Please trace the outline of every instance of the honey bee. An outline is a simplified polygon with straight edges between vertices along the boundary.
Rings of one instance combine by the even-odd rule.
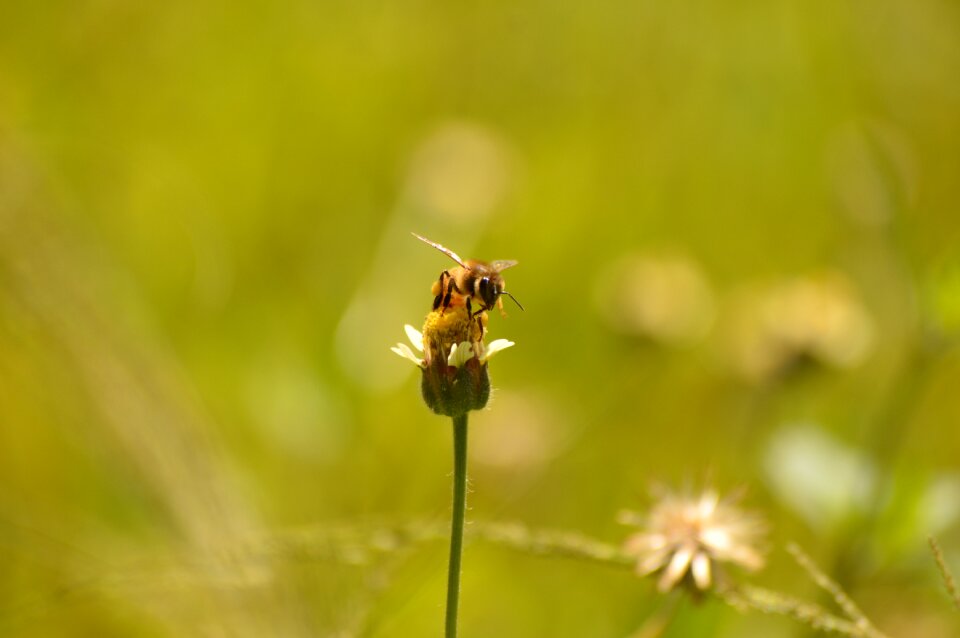
[[[459,266],[442,272],[439,278],[433,285],[432,292],[435,296],[433,303],[433,310],[446,309],[462,298],[467,310],[471,317],[497,306],[504,315],[501,295],[508,295],[522,311],[522,305],[508,292],[504,289],[504,281],[500,272],[517,264],[516,260],[497,260],[489,263],[471,259],[464,260],[451,250],[412,232],[415,237],[449,256]],[[474,301],[479,308],[474,311]]]

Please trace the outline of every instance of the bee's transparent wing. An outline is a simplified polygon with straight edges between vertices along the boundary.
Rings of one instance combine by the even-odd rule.
[[[461,266],[467,268],[460,257],[456,253],[440,244],[432,241],[415,233],[410,233],[415,237],[447,255]]]
[[[500,272],[506,269],[514,266],[518,264],[518,261],[514,260],[496,260],[491,263],[491,266],[495,271]]]

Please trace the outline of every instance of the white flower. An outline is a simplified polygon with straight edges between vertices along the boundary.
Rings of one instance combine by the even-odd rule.
[[[425,368],[425,360],[421,357],[416,356],[409,346],[404,343],[399,343],[390,350],[402,357],[411,361],[420,368]],[[410,341],[416,350],[422,354],[424,350],[422,333],[412,326],[407,324],[404,329]]]
[[[515,342],[503,338],[492,341],[488,346],[482,342],[472,343],[466,341],[452,345],[447,360],[447,365],[458,368],[478,354],[478,363],[485,363],[496,354],[515,345]],[[419,367],[423,368],[426,366],[425,359],[416,355],[413,349],[405,343],[399,343],[390,350],[398,355],[412,362]],[[422,333],[408,323],[404,329],[411,343],[418,353],[424,354],[423,337]]]
[[[488,345],[484,346],[483,342],[479,344],[481,352],[480,353],[479,360],[481,363],[485,363],[497,353],[515,345],[516,343],[502,338],[493,341]]]
[[[700,591],[709,589],[714,581],[713,573],[719,563],[733,563],[750,570],[759,569],[763,564],[763,557],[755,545],[766,528],[759,518],[734,506],[731,499],[721,500],[716,491],[707,489],[698,497],[664,492],[646,517],[627,513],[621,517],[622,522],[639,525],[644,529],[627,539],[623,550],[637,558],[636,572],[642,576],[663,570],[657,587],[664,592],[676,586],[689,571],[694,586]]]

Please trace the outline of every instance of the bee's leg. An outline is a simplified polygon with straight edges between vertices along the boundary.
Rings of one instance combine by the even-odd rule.
[[[465,301],[468,315],[470,318],[475,318],[480,332],[480,338],[482,339],[484,335],[484,328],[482,314],[484,311],[482,306],[475,312],[473,312],[471,299],[468,296]]]
[[[471,317],[477,316],[484,312],[486,308],[485,304],[481,303],[479,307],[474,312],[472,309],[471,297],[466,297],[466,305],[468,313]]]
[[[447,270],[441,272],[438,283],[436,284],[434,289],[440,292],[435,296],[433,304],[433,310],[436,311],[442,304],[444,309],[446,308],[450,301],[444,302],[445,294],[446,282],[450,277],[450,276]]]
[[[448,275],[448,281],[447,290],[442,302],[442,305],[444,310],[450,306],[451,301],[453,292],[456,287],[454,279]]]
[[[473,312],[471,298],[467,296],[465,301],[468,317],[475,318],[480,332],[480,338],[482,339],[485,333],[485,327],[483,321],[483,314],[486,310],[485,304],[481,304],[479,308]]]

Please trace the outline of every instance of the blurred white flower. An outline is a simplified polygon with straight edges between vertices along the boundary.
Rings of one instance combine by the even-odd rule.
[[[877,471],[873,463],[859,450],[844,445],[816,425],[803,424],[785,427],[774,434],[768,445],[764,458],[764,465],[770,486],[783,502],[804,518],[812,527],[822,532],[835,530],[851,517],[863,514],[875,500],[877,489]]]
[[[940,534],[956,524],[960,517],[960,473],[953,472],[936,476],[927,487],[921,499],[919,517],[920,521],[917,527],[923,531],[918,535],[925,536]]]
[[[766,529],[766,525],[758,516],[740,509],[734,505],[736,498],[721,499],[714,489],[706,489],[699,495],[678,494],[664,489],[658,496],[657,501],[646,516],[627,512],[621,515],[621,522],[641,527],[641,531],[629,536],[624,545],[624,551],[637,558],[636,572],[642,576],[661,571],[658,587],[661,592],[667,592],[683,581],[688,573],[694,589],[704,591],[712,587],[716,580],[715,574],[722,563],[734,564],[750,570],[757,570],[764,565],[763,556],[757,546]]]

